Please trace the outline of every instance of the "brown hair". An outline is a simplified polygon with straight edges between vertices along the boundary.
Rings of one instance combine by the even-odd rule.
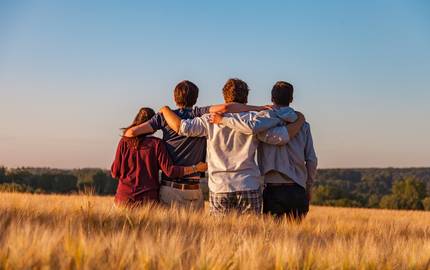
[[[180,82],[176,85],[176,86],[174,90],[174,98],[177,105],[177,106],[184,107],[191,107],[195,105],[197,101],[199,90],[197,86],[193,83],[191,81],[185,80]]]
[[[135,117],[131,125],[127,126],[129,127],[122,128],[123,134],[128,130],[128,129],[141,124],[147,121],[152,118],[155,114],[154,110],[150,108],[146,107],[142,107],[139,111],[137,115]],[[140,141],[140,137],[128,138],[125,137],[129,146],[134,148],[138,148]]]
[[[225,84],[223,88],[223,93],[224,99],[226,103],[232,102],[236,102],[245,104],[248,102],[248,98],[249,90],[247,83],[241,80],[236,78],[233,78],[228,80]]]
[[[293,95],[294,89],[293,85],[287,82],[283,81],[280,81],[276,82],[272,89],[271,93],[272,97],[272,102],[277,105],[284,106],[289,106],[289,105],[293,100]]]

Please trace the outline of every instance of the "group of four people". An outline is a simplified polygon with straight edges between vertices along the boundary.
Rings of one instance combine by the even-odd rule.
[[[223,87],[224,104],[214,105],[206,107],[195,107],[199,90],[195,84],[189,81],[182,81],[174,88],[174,99],[178,109],[172,110],[165,105],[156,115],[151,108],[142,108],[131,125],[124,129],[112,167],[112,176],[120,180],[115,198],[116,204],[137,205],[147,202],[161,201],[162,204],[183,206],[193,209],[203,209],[204,203],[203,194],[199,183],[203,173],[208,170],[208,177],[210,212],[214,214],[224,214],[233,210],[243,213],[269,213],[278,217],[287,216],[300,219],[308,212],[312,184],[316,175],[317,161],[309,125],[302,114],[293,110],[289,105],[293,100],[293,85],[280,80],[273,87],[271,93],[273,105],[264,106],[247,106],[249,90],[248,85],[240,79],[229,79]],[[162,140],[149,135],[160,129],[164,135]],[[159,180],[159,169],[163,172]]]

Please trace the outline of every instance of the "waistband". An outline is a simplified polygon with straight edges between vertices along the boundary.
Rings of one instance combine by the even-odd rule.
[[[294,182],[290,183],[291,182],[287,182],[285,183],[267,183],[266,182],[265,187],[299,187],[304,188],[298,184]]]
[[[166,186],[177,189],[184,190],[196,190],[200,189],[200,185],[198,183],[196,184],[184,184],[171,181],[163,180],[161,180],[161,185]]]

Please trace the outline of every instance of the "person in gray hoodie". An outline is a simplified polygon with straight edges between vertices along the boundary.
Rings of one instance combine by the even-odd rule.
[[[257,154],[260,171],[264,178],[265,188],[263,194],[263,212],[270,214],[276,217],[286,217],[299,221],[308,213],[311,194],[312,185],[316,176],[317,166],[317,159],[313,144],[309,123],[305,122],[296,136],[288,138],[287,142],[284,137],[282,142],[275,143],[281,137],[266,138],[274,134],[281,134],[288,130],[288,126],[282,125],[275,128],[280,131],[268,133],[260,133],[256,136],[263,142],[259,144]],[[281,118],[285,124],[293,122],[297,119],[296,112],[289,106],[293,99],[293,93],[294,89],[291,84],[283,81],[279,81],[272,87],[272,99],[273,105],[272,110],[259,112],[259,117]],[[224,125],[232,129],[243,132],[247,132],[252,125],[252,123],[236,118],[225,116],[218,114],[213,114],[211,118],[212,123]],[[270,140],[272,144],[263,143]]]

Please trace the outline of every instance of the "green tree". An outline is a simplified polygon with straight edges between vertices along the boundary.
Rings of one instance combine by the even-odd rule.
[[[397,181],[393,184],[392,190],[392,194],[384,196],[381,200],[380,205],[382,208],[399,209],[414,209],[421,210],[423,209],[423,205],[422,201],[426,194],[426,189],[425,184],[421,181],[409,177],[403,180]]]
[[[389,209],[399,209],[399,205],[398,200],[395,195],[391,194],[392,195],[386,195],[381,198],[379,205],[380,208]]]
[[[3,183],[5,183],[7,179],[6,172],[6,168],[4,167],[0,167],[0,184]]]
[[[430,197],[427,197],[423,199],[422,202],[424,210],[429,211],[430,211]]]

